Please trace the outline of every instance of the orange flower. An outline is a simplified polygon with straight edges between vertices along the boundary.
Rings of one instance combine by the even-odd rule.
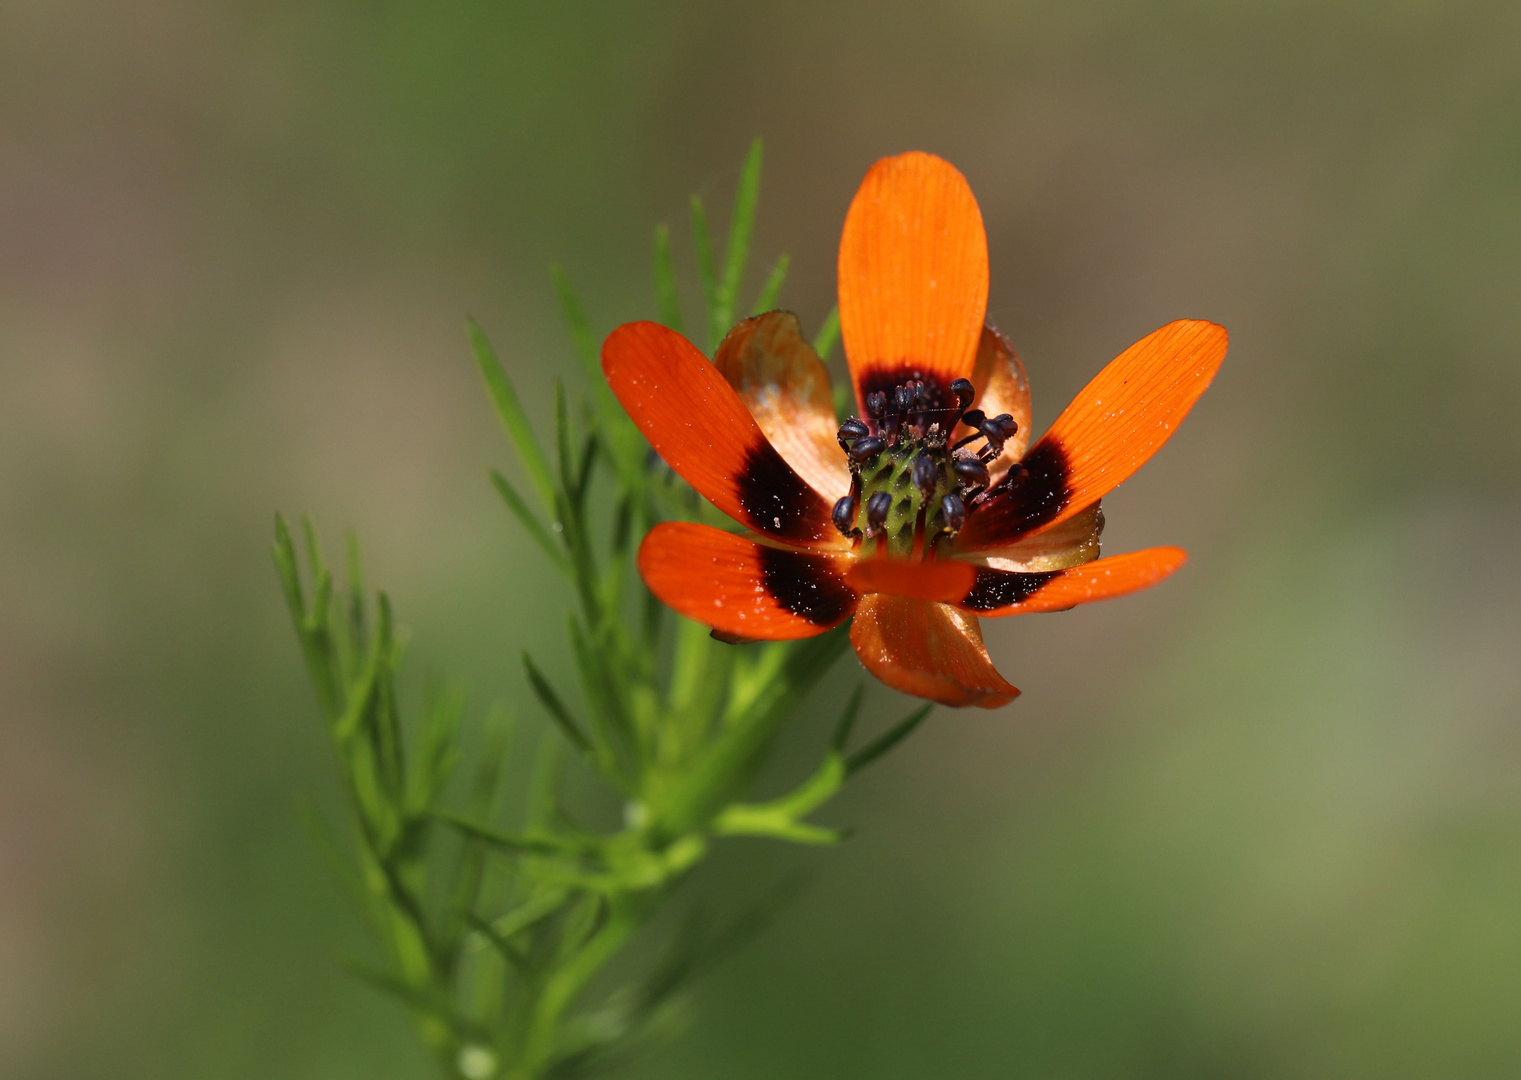
[[[1205,321],[1174,321],[1133,345],[1105,368],[1027,451],[1030,411],[1027,375],[1011,345],[984,320],[988,288],[988,250],[980,212],[966,180],[951,164],[928,154],[911,153],[878,161],[864,179],[846,217],[837,268],[842,336],[860,413],[841,425],[836,421],[826,369],[789,313],[773,312],[740,322],[724,339],[711,363],[682,335],[650,321],[620,326],[604,343],[601,362],[609,384],[643,434],[674,471],[749,532],[738,534],[694,523],[663,523],[646,535],[637,558],[646,584],[663,602],[728,639],[794,639],[822,633],[854,615],[850,637],[863,665],[890,687],[948,705],[999,707],[1020,693],[996,672],[982,640],[978,617],[1061,610],[1147,588],[1183,565],[1185,552],[1165,546],[1099,560],[1100,500],[1159,449],[1208,385],[1227,351],[1225,328]]]

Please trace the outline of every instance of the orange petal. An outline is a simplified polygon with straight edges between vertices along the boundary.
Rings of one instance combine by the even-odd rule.
[[[856,593],[845,583],[845,558],[818,553],[776,548],[705,525],[669,521],[655,526],[645,537],[638,554],[638,567],[647,586],[657,598],[683,615],[716,629],[728,637],[755,640],[786,640],[817,635],[846,620],[856,605]]]
[[[774,311],[742,321],[727,333],[712,361],[739,396],[775,449],[809,484],[826,497],[846,495],[850,486],[850,473],[837,437],[838,426],[827,368],[802,334],[796,316],[789,312]]]
[[[915,559],[878,557],[857,560],[846,574],[846,580],[859,593],[885,593],[927,600],[954,602],[965,596],[975,583],[976,571],[971,564],[950,560],[922,561]]]
[[[964,551],[1003,545],[1083,511],[1134,473],[1169,437],[1207,387],[1225,356],[1228,336],[1223,327],[1203,320],[1176,320],[1128,348],[1085,387],[1023,460],[1029,475],[1017,485],[1003,484],[972,514],[957,543]]]
[[[976,616],[944,604],[900,596],[880,594],[863,597],[851,627],[851,640],[864,667],[884,683],[897,690],[949,706],[995,708],[1010,703],[1020,692],[997,673],[985,649]]]
[[[916,378],[936,388],[945,405],[950,405],[947,387],[954,379],[971,375],[989,292],[986,237],[980,211],[964,176],[946,161],[918,151],[878,161],[867,174],[848,211],[841,241],[838,265],[839,310],[844,347],[863,417],[866,394]]]
[[[1186,552],[1177,547],[1159,547],[1096,560],[1070,569],[1038,573],[1018,573],[983,567],[976,570],[977,579],[973,589],[958,603],[986,617],[1065,610],[1081,604],[1122,596],[1154,585],[1181,567],[1187,559]]]
[[[1028,375],[1013,346],[1003,334],[990,324],[983,327],[971,381],[979,393],[972,407],[980,409],[990,417],[1006,413],[1012,416],[1019,426],[1015,436],[1005,442],[1003,452],[988,466],[994,483],[1004,475],[1012,464],[1023,456],[1029,443],[1031,418],[1031,399]],[[969,428],[963,428],[957,436],[971,433]]]
[[[830,522],[832,503],[806,482],[771,445],[739,397],[704,355],[681,335],[654,322],[636,322],[617,327],[603,343],[602,366],[609,385],[641,432],[670,467],[722,512],[765,535],[798,544],[844,545],[844,540]]]

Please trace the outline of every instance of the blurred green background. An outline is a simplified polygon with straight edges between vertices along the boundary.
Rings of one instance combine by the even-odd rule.
[[[645,4],[2,0],[0,21],[0,1076],[22,1078],[411,1078],[429,1075],[399,1010],[335,967],[363,945],[300,806],[336,806],[336,779],[267,559],[273,511],[312,511],[331,537],[353,526],[413,635],[412,667],[466,678],[480,701],[523,694],[516,654],[558,632],[562,596],[485,483],[484,466],[507,461],[459,329],[474,312],[534,401],[570,363],[545,268],[563,262],[602,330],[651,312],[649,231],[667,219],[684,246],[687,193],[726,206],[750,137],[767,139],[757,252],[794,258],[784,301],[814,327],[832,305],[834,248],[849,195],[876,157],[920,147],[954,160],[981,199],[992,251],[991,316],[1018,344],[1034,379],[1038,428],[1119,349],[1174,317],[1209,317],[1231,328],[1232,351],[1214,387],[1172,443],[1107,505],[1109,552],[1179,542],[1194,558],[1175,580],[1127,601],[990,627],[993,657],[1026,696],[1002,713],[944,711],[825,815],[860,832],[836,852],[736,848],[692,884],[694,896],[752,895],[800,868],[815,882],[769,932],[698,986],[692,1031],[637,1076],[750,1078],[1511,1077],[1521,1075],[1521,576],[1512,550],[1521,519],[1521,6],[1500,0],[1202,2]],[[801,717],[770,781],[796,776],[824,737],[824,715]],[[859,676],[849,660],[822,699],[829,705]],[[877,687],[873,712],[897,717],[905,704]]]

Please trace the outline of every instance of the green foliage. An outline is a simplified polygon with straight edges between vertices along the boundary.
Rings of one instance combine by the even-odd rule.
[[[678,988],[744,934],[683,932],[652,971],[604,986],[593,981],[719,838],[744,835],[812,845],[836,843],[844,834],[806,820],[858,769],[890,750],[926,716],[925,706],[853,755],[846,749],[863,694],[856,688],[818,769],[789,794],[760,804],[741,801],[777,735],[848,645],[843,629],[800,642],[742,645],[721,644],[696,623],[672,619],[640,585],[634,563],[637,539],[659,520],[696,517],[700,500],[658,462],[600,379],[595,333],[565,273],[554,269],[555,291],[590,387],[583,401],[556,383],[552,454],[533,432],[512,380],[480,328],[469,321],[466,333],[493,405],[537,505],[494,469],[490,480],[517,521],[571,590],[565,630],[578,691],[569,695],[525,652],[524,675],[547,721],[529,765],[504,710],[469,725],[463,695],[448,686],[429,686],[414,724],[403,724],[395,686],[400,650],[389,600],[365,594],[356,544],[350,544],[347,588],[340,597],[313,530],[303,521],[301,549],[283,519],[276,522],[274,560],[323,714],[330,728],[354,812],[359,893],[383,960],[349,965],[359,977],[403,1003],[446,1076],[468,1079],[592,1076],[664,1029]],[[758,197],[761,150],[757,140],[747,158],[731,218],[722,277],[715,272],[703,208],[693,199],[693,225],[710,342],[715,342],[735,312]],[[563,806],[567,750],[625,805],[621,827],[599,830],[573,820]],[[654,266],[662,322],[681,325],[668,233],[656,233]],[[756,309],[774,305],[788,266],[783,256],[761,290]],[[512,792],[507,777],[529,777]],[[741,922],[760,925],[764,911]]]

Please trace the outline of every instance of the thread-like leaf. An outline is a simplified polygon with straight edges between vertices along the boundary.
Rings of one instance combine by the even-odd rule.
[[[551,916],[562,908],[570,895],[567,889],[553,889],[524,903],[519,907],[491,921],[496,933],[506,938],[510,938]]]
[[[343,711],[342,696],[338,673],[335,669],[335,652],[328,626],[318,618],[327,607],[322,599],[324,587],[330,588],[330,579],[320,579],[314,583],[314,609],[320,605],[322,611],[308,609],[302,587],[299,563],[293,538],[283,517],[277,515],[272,553],[276,569],[318,703],[326,720],[332,722]]]
[[[838,340],[840,332],[839,311],[837,305],[829,312],[812,341],[813,348],[821,360],[827,361],[829,356]]]
[[[550,269],[563,318],[576,348],[577,355],[592,380],[601,380],[598,343],[582,304],[565,272],[558,264]]]
[[[426,686],[422,726],[416,737],[414,764],[404,777],[407,787],[407,804],[416,813],[433,804],[451,775],[460,755],[459,735],[466,702],[464,690],[431,682]]]
[[[560,572],[568,574],[569,564],[565,556],[537,516],[505,477],[497,469],[490,469],[489,474],[493,485],[506,505],[549,560]]]
[[[552,471],[512,384],[489,341],[474,320],[470,318],[467,322],[467,336],[501,424],[528,474],[531,483],[546,510],[553,515],[555,506],[555,488]]]
[[[662,324],[679,333],[683,333],[679,294],[675,276],[669,229],[662,223],[656,228],[654,241],[653,264],[659,319]]]
[[[846,762],[847,775],[852,774],[870,764],[888,752],[904,739],[925,719],[933,708],[933,704],[927,704],[908,715],[882,735],[849,757]]]
[[[736,302],[748,257],[758,201],[763,149],[761,138],[755,138],[752,143],[741,172],[731,216],[723,277],[719,286],[715,308],[716,334],[724,334],[733,321]]]
[[[361,551],[357,533],[351,530],[346,534],[347,584],[347,596],[346,611],[350,650],[356,657],[364,652],[367,646],[368,623]]]
[[[790,256],[784,253],[779,258],[765,282],[750,313],[753,317],[775,309],[780,290],[785,280],[790,264]]]
[[[461,909],[456,913],[473,929],[484,937],[493,947],[499,955],[513,967],[523,973],[532,973],[533,966],[528,956],[497,931],[493,925],[469,909]]]
[[[719,288],[706,213],[701,200],[694,195],[690,203],[692,228],[700,281],[703,291],[709,352],[717,348],[718,337],[723,331],[718,322],[718,314],[720,306]]]
[[[835,729],[831,742],[831,747],[836,753],[843,754],[859,712],[859,708],[865,692],[865,685],[858,683],[847,702]]]
[[[503,832],[444,809],[434,809],[427,812],[429,816],[471,837],[496,847],[521,853],[553,855],[574,854],[580,852],[580,847],[570,842],[548,835],[528,835]]]
[[[524,651],[522,659],[531,687],[551,717],[574,746],[588,756],[596,756],[592,743],[548,681],[537,668],[528,652]]]
[[[574,450],[567,394],[562,380],[557,377],[554,381],[554,405],[556,450],[561,490],[574,501],[580,471]]]

